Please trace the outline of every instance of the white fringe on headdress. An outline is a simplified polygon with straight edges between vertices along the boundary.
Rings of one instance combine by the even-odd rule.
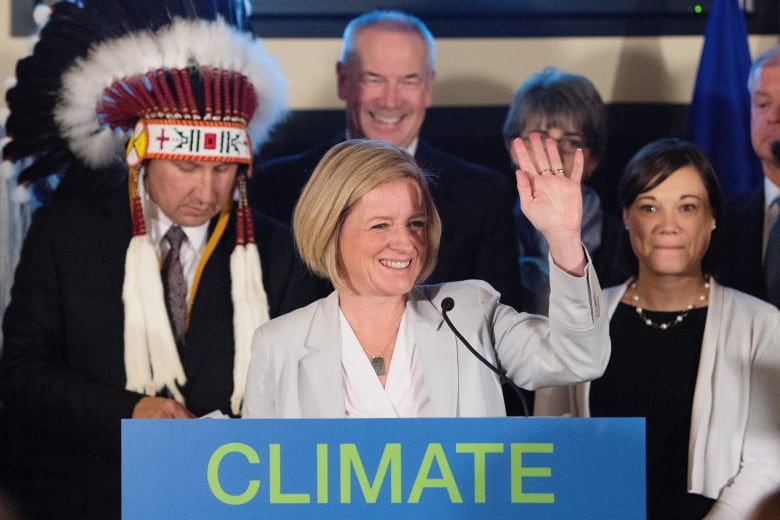
[[[254,331],[269,319],[267,296],[262,281],[262,269],[259,254],[255,244],[251,243],[244,246],[237,246],[232,253],[230,259],[231,282],[232,291],[235,346],[233,374],[234,384],[231,400],[231,411],[236,415],[240,414],[244,394],[251,351],[251,344]]]
[[[258,106],[247,127],[252,142],[257,147],[265,141],[272,125],[280,119],[286,105],[285,80],[277,63],[267,51],[261,41],[230,26],[221,19],[215,21],[175,19],[173,23],[154,33],[144,31],[96,44],[85,58],[78,59],[72,67],[64,73],[61,99],[54,111],[56,120],[74,153],[88,165],[95,168],[105,166],[118,157],[123,158],[129,131],[115,131],[99,123],[96,114],[96,109],[105,89],[118,80],[145,74],[158,69],[185,69],[192,65],[240,72],[246,75],[257,96]]]
[[[181,363],[164,301],[164,291],[161,279],[157,254],[147,235],[140,235],[132,238],[126,254],[123,296],[125,314],[124,335],[124,350],[126,379],[126,389],[152,396],[166,387],[172,397],[182,404],[186,404],[177,384],[183,386],[186,382],[186,377]]]

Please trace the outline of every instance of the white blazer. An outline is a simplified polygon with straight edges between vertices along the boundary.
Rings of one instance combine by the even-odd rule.
[[[706,519],[745,519],[760,497],[780,485],[780,311],[772,305],[744,293],[723,286],[711,279],[709,308],[707,314],[694,394],[689,441],[688,491],[718,500]],[[544,389],[536,393],[535,413],[539,415],[571,414],[575,416],[589,416],[589,382],[569,387]],[[606,312],[612,316],[631,280],[624,284],[605,289]]]
[[[505,412],[499,378],[477,360],[457,339],[441,317],[441,301],[448,296],[454,299],[455,307],[448,314],[453,323],[478,352],[493,363],[497,363],[516,384],[527,389],[578,382],[600,376],[606,367],[610,351],[607,320],[602,311],[602,293],[591,265],[583,277],[573,277],[556,268],[551,269],[550,318],[518,312],[499,302],[499,294],[488,283],[474,280],[416,287],[409,293],[406,311],[420,359],[433,415],[443,417],[474,416],[504,416]],[[244,417],[345,417],[345,401],[342,379],[341,336],[338,313],[338,293],[265,323],[254,335],[243,413]]]

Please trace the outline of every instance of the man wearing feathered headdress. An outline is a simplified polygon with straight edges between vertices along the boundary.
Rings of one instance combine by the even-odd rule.
[[[4,321],[4,350],[0,370],[0,390],[7,414],[11,481],[34,518],[114,518],[120,515],[120,419],[125,418],[196,417],[216,410],[238,416],[243,396],[252,333],[265,320],[305,304],[324,294],[322,283],[306,273],[296,258],[287,228],[247,208],[245,183],[254,152],[284,111],[283,79],[275,62],[247,31],[246,8],[241,0],[85,0],[55,4],[32,55],[17,64],[17,85],[8,93],[10,142],[3,151],[7,160],[34,159],[19,178],[25,182],[63,171],[62,187],[71,192],[37,211],[26,239]],[[92,184],[91,196],[73,194],[74,188]],[[127,181],[119,190],[110,188],[117,177]]]

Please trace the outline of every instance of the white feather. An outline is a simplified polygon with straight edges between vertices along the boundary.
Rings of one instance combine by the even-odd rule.
[[[37,4],[33,10],[33,19],[37,27],[40,28],[44,26],[48,21],[52,10],[51,6],[43,4]]]
[[[124,146],[129,134],[120,135],[103,128],[97,118],[96,109],[105,89],[117,80],[142,75],[151,70],[162,68],[184,68],[194,63],[200,66],[239,71],[247,75],[254,88],[259,105],[247,128],[256,150],[266,138],[271,128],[284,114],[286,105],[285,80],[277,63],[267,51],[261,41],[231,27],[221,19],[214,21],[189,21],[178,19],[156,33],[145,31],[97,44],[86,57],[76,61],[62,76],[63,85],[61,98],[54,111],[56,120],[74,153],[87,164],[93,167],[106,166],[115,159],[124,155]]]
[[[184,404],[184,399],[179,390],[177,384],[182,385],[186,384],[186,379],[168,317],[164,299],[164,292],[160,275],[157,255],[150,241],[146,238],[139,254],[139,289],[143,303],[143,309],[154,388],[158,391],[167,388],[176,400]]]
[[[267,295],[263,285],[261,260],[257,248],[255,244],[250,244],[246,246],[247,252],[247,276],[248,298],[253,314],[253,326],[255,329],[270,319],[269,316]]]
[[[164,301],[164,291],[160,274],[157,254],[148,235],[139,235],[131,239],[126,255],[125,273],[123,291],[123,298],[125,310],[125,366],[127,382],[127,389],[153,396],[165,387],[179,403],[185,404],[185,400],[178,387],[186,384],[186,377],[181,363]],[[143,177],[139,175],[137,189],[142,192]]]
[[[251,355],[251,343],[255,330],[269,319],[267,298],[262,281],[262,273],[259,255],[255,244],[240,247],[236,247],[231,256],[231,271],[234,312],[234,334],[235,338],[234,371],[234,389],[231,398],[231,408],[233,413],[239,415],[246,386],[247,373]]]
[[[25,185],[17,185],[14,189],[10,199],[16,204],[22,205],[27,203],[30,199],[29,191]]]
[[[244,392],[245,381],[248,368],[248,353],[246,352],[251,344],[251,335],[253,331],[251,327],[251,314],[246,297],[246,252],[244,246],[236,246],[231,254],[230,260],[231,290],[233,305],[234,349],[233,380],[233,391],[231,397],[231,410],[234,414],[239,415]]]
[[[153,395],[157,392],[152,382],[151,369],[146,338],[146,326],[143,309],[143,303],[139,288],[139,250],[147,239],[147,236],[137,236],[132,238],[126,253],[123,289],[123,298],[125,319],[124,330],[124,355],[126,378],[126,389],[132,391],[149,395]]]

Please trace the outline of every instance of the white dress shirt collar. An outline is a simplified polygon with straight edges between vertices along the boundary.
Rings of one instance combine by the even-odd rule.
[[[210,222],[208,221],[201,225],[192,227],[180,226],[188,239],[181,244],[180,258],[187,283],[187,298],[189,299],[200,257],[206,246]],[[163,240],[164,235],[174,223],[157,205],[145,191],[143,183],[140,183],[139,193],[143,208],[148,237],[160,259],[164,258],[167,253],[167,241]]]

